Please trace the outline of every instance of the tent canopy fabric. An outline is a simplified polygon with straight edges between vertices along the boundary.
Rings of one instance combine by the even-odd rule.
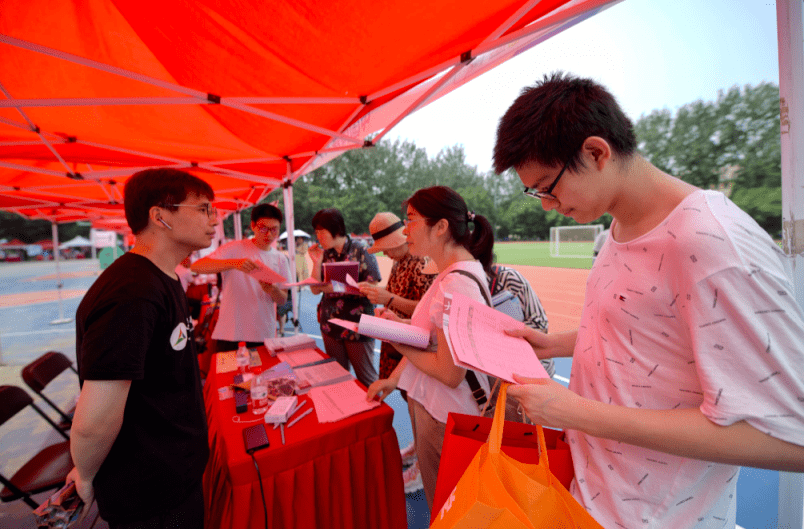
[[[132,173],[148,167],[172,167],[188,170],[207,180],[215,188],[217,208],[232,212],[255,204],[280,185],[287,184],[349,149],[369,148],[405,116],[513,56],[620,0],[440,0],[429,3],[303,0],[267,2],[144,0],[9,0],[0,11],[0,195],[0,208],[59,223],[86,218],[93,220],[122,216],[122,186]]]

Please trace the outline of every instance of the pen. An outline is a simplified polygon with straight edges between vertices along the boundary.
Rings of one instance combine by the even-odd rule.
[[[307,415],[313,411],[313,408],[310,408],[296,418],[288,424],[288,428],[292,426]]]
[[[283,422],[280,427],[282,444],[284,445],[285,443],[285,427]]]

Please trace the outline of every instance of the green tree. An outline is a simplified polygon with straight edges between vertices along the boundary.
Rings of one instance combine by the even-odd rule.
[[[704,188],[732,188],[734,201],[753,216],[770,234],[777,235],[781,214],[781,149],[778,112],[779,96],[778,87],[768,82],[757,86],[733,87],[726,91],[720,91],[716,100],[707,102],[701,100],[682,106],[674,115],[667,109],[652,112],[640,118],[635,125],[640,152],[657,167],[694,185]]]

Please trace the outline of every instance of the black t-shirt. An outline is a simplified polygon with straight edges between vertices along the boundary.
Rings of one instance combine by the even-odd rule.
[[[121,430],[93,483],[101,516],[108,521],[123,522],[142,520],[179,505],[200,482],[209,455],[206,419],[197,360],[191,336],[191,322],[185,294],[179,281],[171,278],[143,256],[127,253],[110,265],[95,282],[83,298],[76,315],[76,349],[81,384],[86,380],[131,380]]]

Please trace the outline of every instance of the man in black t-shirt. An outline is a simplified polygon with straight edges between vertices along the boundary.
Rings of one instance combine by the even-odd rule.
[[[186,297],[174,269],[190,252],[209,246],[214,234],[218,215],[211,202],[215,195],[207,183],[187,173],[169,168],[137,172],[125,185],[125,209],[127,221],[137,239],[134,248],[107,268],[85,295],[76,314],[76,351],[82,388],[72,428],[71,453],[76,466],[67,479],[76,482],[78,493],[88,505],[96,496],[100,513],[112,529],[155,528],[203,528],[204,504],[201,482],[208,455],[207,427],[196,355],[191,337],[192,325]]]

